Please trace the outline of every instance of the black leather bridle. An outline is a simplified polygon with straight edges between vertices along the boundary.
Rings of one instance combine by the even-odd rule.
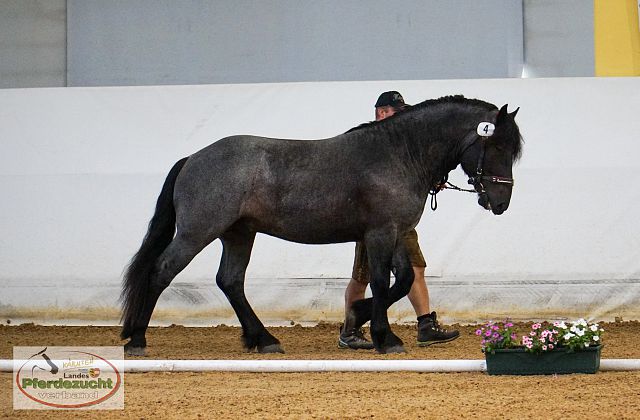
[[[480,195],[486,194],[484,183],[491,183],[514,186],[514,179],[495,175],[488,175],[484,174],[484,160],[486,143],[491,135],[485,136],[478,134],[479,128],[475,133],[471,132],[467,137],[474,137],[473,140],[469,140],[460,154],[461,158],[466,151],[478,141],[482,142],[475,175],[469,177],[468,184],[473,186],[475,189],[463,189],[449,182],[447,175],[430,190],[429,195],[431,195],[431,209],[435,211],[437,208],[437,201],[436,194],[444,189],[451,189],[459,191],[476,193]]]
[[[471,144],[471,145],[480,139],[481,143],[481,147],[475,176],[470,176],[468,180],[468,184],[473,185],[476,192],[480,194],[486,193],[483,182],[486,182],[514,186],[514,178],[503,177],[494,175],[485,175],[483,167],[486,146],[486,142],[489,137],[477,136],[477,137]]]

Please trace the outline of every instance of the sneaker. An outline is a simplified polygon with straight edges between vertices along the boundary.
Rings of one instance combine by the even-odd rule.
[[[338,343],[338,347],[342,349],[351,349],[355,350],[362,349],[373,349],[374,347],[372,343],[365,338],[363,329],[354,328],[346,331],[341,331]]]
[[[449,331],[442,329],[438,324],[436,312],[432,312],[419,318],[418,323],[417,345],[423,347],[435,344],[448,342],[454,340],[459,337],[459,331],[455,330]]]

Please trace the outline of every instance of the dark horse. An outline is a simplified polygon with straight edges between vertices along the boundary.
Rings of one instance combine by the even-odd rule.
[[[267,331],[249,304],[244,293],[245,275],[256,233],[260,232],[294,242],[316,244],[364,241],[368,250],[372,297],[352,306],[357,326],[371,320],[371,335],[376,350],[381,353],[403,351],[402,342],[390,329],[386,310],[409,291],[413,281],[413,272],[401,237],[419,223],[429,191],[460,163],[478,193],[480,205],[500,215],[508,208],[512,191],[512,164],[521,154],[521,138],[514,118],[517,111],[509,114],[506,105],[499,110],[492,104],[459,96],[452,96],[424,102],[382,121],[365,124],[333,138],[310,141],[289,140],[242,136],[224,138],[177,162],[167,176],[141,247],[130,263],[124,277],[122,298],[124,303],[122,338],[132,338],[124,347],[129,354],[143,354],[146,346],[145,332],[160,294],[204,247],[219,237],[224,248],[216,281],[236,313],[242,326],[245,348],[265,353],[282,351],[279,341]],[[390,288],[390,272],[393,267],[397,278]]]

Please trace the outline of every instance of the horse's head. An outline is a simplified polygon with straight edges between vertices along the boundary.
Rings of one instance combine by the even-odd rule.
[[[461,158],[461,166],[469,178],[469,183],[473,185],[478,195],[478,204],[497,215],[502,214],[509,206],[513,186],[512,165],[521,156],[522,142],[518,127],[514,120],[519,108],[511,113],[507,113],[507,105],[504,105],[495,115],[495,125],[490,122],[480,122],[476,133],[473,133],[463,146]]]

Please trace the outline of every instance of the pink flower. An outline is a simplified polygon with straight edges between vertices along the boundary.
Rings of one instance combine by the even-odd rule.
[[[547,346],[545,345],[543,345],[542,348],[543,351],[546,351],[547,350]]]
[[[549,349],[553,349],[554,348],[553,344],[549,344],[548,347]]]
[[[477,329],[479,330],[476,330],[475,334],[479,336],[480,335],[482,334],[482,330],[481,329]]]
[[[532,325],[532,329],[535,330],[539,329],[541,326],[541,324],[539,323],[535,323]]]
[[[527,348],[531,349],[532,348],[532,344],[530,343],[529,343],[525,345]]]
[[[534,331],[533,331],[528,334],[531,336],[536,336],[536,332]]]

